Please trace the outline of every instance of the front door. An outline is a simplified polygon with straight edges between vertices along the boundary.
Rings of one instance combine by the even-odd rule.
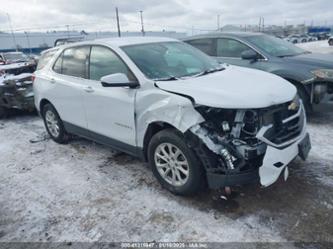
[[[229,38],[217,38],[216,41],[216,54],[217,58],[220,63],[227,63],[233,65],[241,66],[246,67],[263,70],[265,67],[266,61],[265,61],[263,56],[259,54],[258,53],[259,59],[256,61],[246,60],[242,59],[242,56],[241,56],[243,52],[249,50],[254,50],[247,45],[237,40]]]
[[[92,46],[90,55],[89,74],[89,78],[84,94],[84,104],[86,112],[88,127],[89,130],[102,136],[108,138],[117,145],[121,147],[121,143],[136,146],[135,133],[136,135],[135,124],[135,96],[137,90],[124,87],[103,87],[100,80],[104,76],[116,73],[125,73],[131,81],[137,80],[135,78],[125,63],[110,48],[102,46]]]

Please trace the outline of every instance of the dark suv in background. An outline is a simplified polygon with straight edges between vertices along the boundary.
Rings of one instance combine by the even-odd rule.
[[[317,54],[309,52],[281,39],[260,33],[241,32],[233,33],[225,33],[221,32],[191,37],[184,39],[184,41],[199,49],[209,55],[216,58],[221,63],[227,63],[240,66],[253,68],[276,74],[289,81],[297,87],[299,94],[303,101],[307,111],[312,111],[312,104],[318,104],[324,99],[325,95],[333,93],[333,55],[325,54]]]

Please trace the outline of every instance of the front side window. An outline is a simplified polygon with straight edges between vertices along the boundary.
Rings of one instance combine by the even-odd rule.
[[[188,77],[196,75],[206,71],[213,70],[221,67],[216,61],[190,45],[180,42],[161,42],[155,43],[134,45],[121,47],[130,58],[146,76],[148,78],[156,80],[160,80],[174,77],[177,78]]]
[[[75,47],[66,49],[58,59],[54,65],[53,70],[58,73],[71,76],[82,78],[87,78],[88,74],[88,59],[90,50],[90,46],[86,46],[82,47]]]
[[[217,56],[220,57],[226,57],[237,58],[241,58],[241,55],[244,51],[251,50],[248,46],[236,40],[232,39],[224,38],[219,38],[221,39],[217,39]]]
[[[93,46],[91,50],[90,61],[90,70],[89,68],[90,79],[98,81],[104,76],[117,73],[122,73],[126,75],[131,81],[135,81],[135,78],[126,65],[114,52],[109,49],[105,47],[99,46]]]
[[[272,56],[282,57],[289,56],[295,56],[301,54],[308,53],[307,51],[296,46],[288,42],[281,39],[266,35],[257,35],[255,36],[250,36],[246,38],[248,42],[249,42],[260,49]]]

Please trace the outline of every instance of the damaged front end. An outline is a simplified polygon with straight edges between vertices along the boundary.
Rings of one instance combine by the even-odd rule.
[[[197,106],[196,110],[203,116],[206,121],[191,128],[186,134],[190,145],[196,152],[204,166],[206,170],[208,183],[209,187],[215,189],[228,186],[233,186],[259,182],[264,186],[268,186],[275,182],[284,170],[287,178],[287,166],[297,155],[301,155],[305,159],[310,149],[310,143],[305,128],[306,122],[304,108],[300,101],[297,99],[294,101],[269,108],[257,109],[248,109],[236,110],[213,108],[202,106]],[[306,145],[301,148],[302,143]]]
[[[32,74],[28,73],[25,73],[17,76],[11,75],[6,77],[0,85],[0,107],[8,109],[16,109],[30,111],[34,111],[34,97],[32,85]]]

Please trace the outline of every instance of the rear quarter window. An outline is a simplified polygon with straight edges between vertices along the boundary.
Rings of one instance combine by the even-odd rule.
[[[81,46],[79,47],[73,47],[65,49],[61,54],[56,61],[53,66],[53,71],[60,74],[77,77],[80,78],[87,78],[88,76],[88,61],[90,50],[90,46]]]
[[[37,66],[37,70],[39,70],[43,69],[52,58],[58,50],[50,50],[52,51],[45,52],[40,58]]]

